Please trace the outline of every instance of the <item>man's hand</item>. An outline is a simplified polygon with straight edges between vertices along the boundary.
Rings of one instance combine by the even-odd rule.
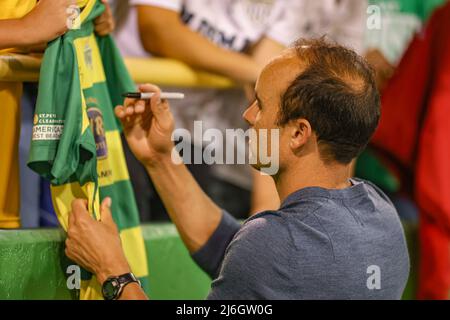
[[[110,276],[117,276],[131,272],[123,251],[117,227],[113,220],[110,210],[111,202],[111,198],[105,198],[101,205],[101,220],[97,221],[88,213],[87,200],[77,199],[72,202],[72,211],[69,215],[69,225],[67,233],[66,247],[65,252],[68,258],[72,260],[96,275],[100,285]]]
[[[113,31],[115,27],[115,22],[112,13],[112,11],[108,2],[108,0],[102,0],[102,2],[105,6],[105,11],[98,17],[94,20],[95,31],[99,36],[103,36],[107,35]]]
[[[67,23],[69,16],[67,10],[69,6],[74,4],[76,0],[40,0],[33,10],[31,11],[21,19],[23,27],[22,27],[24,46],[39,44],[48,42],[64,34],[68,29],[68,23]]]
[[[163,159],[170,159],[174,145],[171,139],[172,133],[174,129],[174,120],[168,103],[164,100],[160,101],[160,89],[156,86],[149,84],[139,86],[140,92],[153,92],[156,94],[149,100],[125,99],[124,106],[116,106],[115,113],[122,123],[125,136],[130,147],[135,156],[145,165],[152,166],[159,161]]]

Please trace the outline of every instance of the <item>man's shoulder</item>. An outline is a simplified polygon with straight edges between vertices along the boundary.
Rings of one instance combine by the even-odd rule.
[[[227,249],[225,256],[224,263],[232,263],[237,269],[250,271],[256,275],[267,274],[276,269],[275,265],[280,263],[283,265],[289,265],[287,262],[291,256],[292,243],[286,223],[282,215],[275,211],[267,211],[256,214],[247,220],[236,234]]]
[[[246,233],[255,234],[262,233],[266,234],[270,233],[274,230],[280,231],[286,228],[286,224],[285,219],[281,212],[277,210],[269,210],[267,211],[260,212],[252,216],[245,221],[240,231]]]
[[[290,239],[288,226],[284,216],[278,211],[265,211],[254,215],[246,220],[233,239],[232,244],[237,247],[245,247],[245,250],[249,250],[255,252],[262,251],[270,255],[270,251],[267,247],[268,243],[286,246]]]
[[[390,199],[378,186],[371,182],[366,180],[356,178],[352,179],[358,183],[360,183],[364,184],[366,190],[369,198],[370,198],[376,202],[382,202],[386,205],[390,207],[395,211],[395,207],[391,200]]]

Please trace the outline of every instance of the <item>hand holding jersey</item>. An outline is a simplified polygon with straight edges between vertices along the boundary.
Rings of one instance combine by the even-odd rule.
[[[89,213],[87,200],[81,199],[77,199],[72,202],[72,213],[69,217],[69,226],[66,243],[67,245],[65,252],[68,257],[75,261],[79,261],[84,268],[96,274],[99,282],[102,283],[111,275],[116,274],[122,274],[130,272],[130,268],[124,254],[120,240],[119,231],[111,215],[111,206],[112,202],[111,198],[107,197],[102,202],[100,212],[100,221],[95,220]],[[105,265],[110,269],[105,270],[101,268]]]

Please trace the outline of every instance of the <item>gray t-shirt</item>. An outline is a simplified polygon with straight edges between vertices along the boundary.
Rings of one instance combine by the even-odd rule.
[[[403,230],[395,208],[385,194],[371,183],[353,178],[353,186],[343,190],[331,190],[315,187],[302,189],[290,195],[282,204],[279,210],[263,212],[248,219],[242,226],[225,211],[218,227],[206,244],[192,256],[199,266],[214,279],[208,299],[400,299],[408,278],[410,266],[407,248]]]

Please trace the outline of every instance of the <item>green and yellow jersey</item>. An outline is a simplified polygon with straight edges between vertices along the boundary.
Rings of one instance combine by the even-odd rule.
[[[89,210],[95,218],[99,220],[99,204],[102,199],[108,196],[112,198],[112,215],[120,231],[123,246],[132,270],[146,289],[147,262],[145,249],[140,227],[139,216],[123,152],[120,136],[120,126],[114,115],[113,106],[122,103],[121,93],[135,89],[121,57],[111,37],[99,37],[95,35],[93,20],[103,12],[104,7],[98,0],[88,0],[80,15],[80,28],[71,30],[61,37],[51,42],[45,52],[42,63],[30,154],[28,164],[30,168],[51,181],[53,203],[61,224],[66,230],[72,200],[76,198],[88,198]],[[84,273],[80,293],[80,299],[90,299],[101,298],[101,290],[95,278]]]

